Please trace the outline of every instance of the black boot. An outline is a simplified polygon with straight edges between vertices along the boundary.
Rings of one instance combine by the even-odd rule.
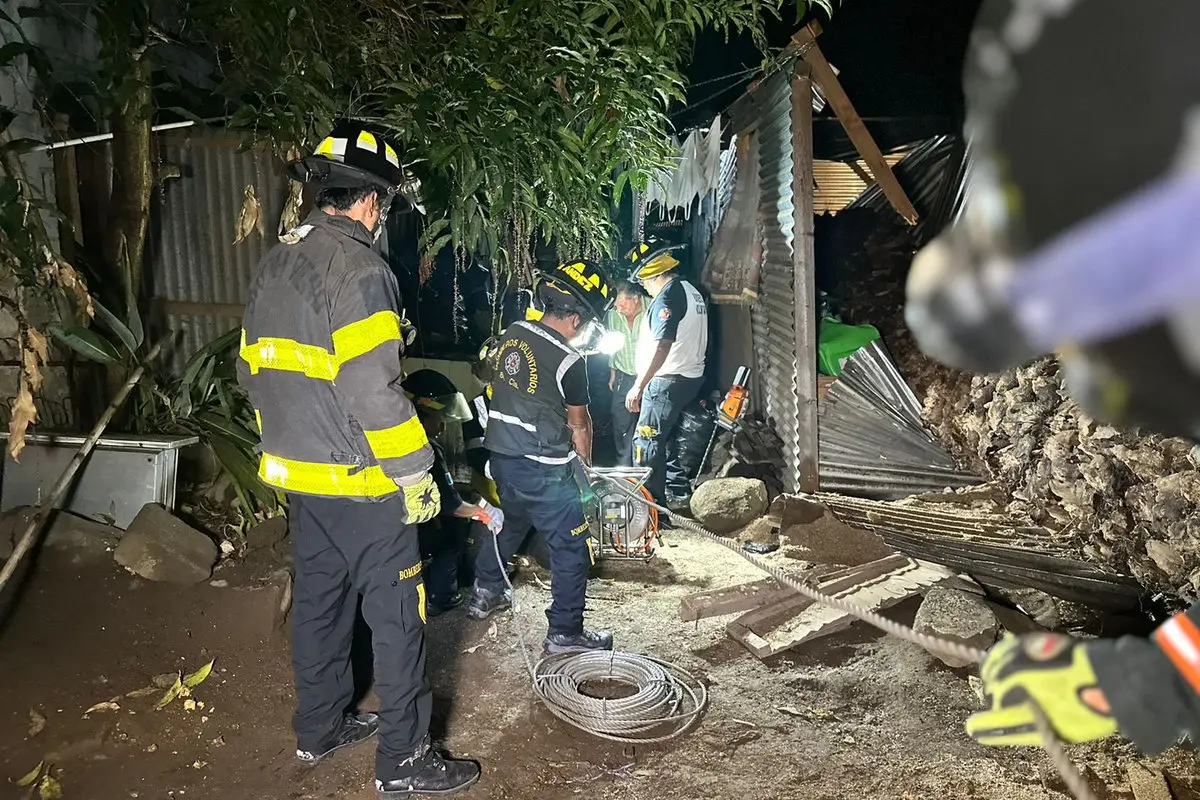
[[[336,732],[314,749],[306,750],[298,747],[296,754],[297,759],[306,764],[315,764],[338,750],[363,742],[374,736],[378,729],[378,716],[372,713],[361,713],[363,714],[348,715],[344,718],[340,727]]]
[[[467,612],[469,617],[476,620],[485,620],[493,614],[511,607],[512,603],[511,593],[506,590],[501,592],[494,592],[475,584]]]
[[[610,632],[602,631],[591,631],[585,629],[578,634],[548,634],[544,642],[544,649],[550,653],[562,653],[613,650],[613,638]]]
[[[464,601],[463,592],[459,591],[447,596],[431,596],[427,605],[427,614],[430,619],[441,615],[451,610],[460,606]]]
[[[396,800],[416,795],[446,796],[460,793],[476,783],[481,774],[481,767],[476,761],[445,758],[430,749],[424,756],[400,765],[401,777],[386,780],[376,779],[377,797],[381,800]]]

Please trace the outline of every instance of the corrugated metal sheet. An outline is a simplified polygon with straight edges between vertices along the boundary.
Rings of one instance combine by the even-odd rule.
[[[877,533],[890,545],[908,556],[940,564],[968,574],[986,585],[1012,589],[1035,588],[1063,599],[1116,610],[1136,609],[1144,592],[1133,578],[1112,572],[1076,558],[1070,531],[1056,532],[1044,528],[1020,526],[1000,515],[983,512],[952,500],[892,503],[819,492],[815,498],[847,525]]]
[[[264,253],[277,241],[276,231],[287,190],[287,181],[273,155],[262,149],[239,151],[235,139],[214,131],[196,130],[185,136],[162,137],[157,143],[161,160],[180,165],[184,177],[168,182],[151,233],[151,272],[155,300],[208,304],[245,304],[253,269]],[[208,314],[167,314],[167,326],[181,333],[169,364],[177,372],[201,346],[240,324],[240,316],[231,316],[228,309],[220,316]],[[255,232],[239,244],[232,244],[247,185],[253,185],[260,204],[264,237]]]
[[[966,151],[960,138],[953,136],[939,136],[915,145],[904,159],[894,166],[896,177],[921,216],[914,231],[916,246],[921,246],[938,234],[957,213],[962,204],[967,166]],[[845,208],[869,208],[879,211],[890,210],[892,206],[877,183],[870,187]]]
[[[763,240],[759,293],[753,316],[753,333],[761,400],[765,417],[772,421],[783,444],[784,461],[792,467],[784,477],[785,488],[795,490],[799,480],[799,410],[795,387],[795,319],[793,273],[794,207],[790,69],[785,69],[768,79],[756,93],[762,104],[757,126],[759,153],[760,194],[759,217]]]
[[[876,499],[893,500],[916,494],[978,484],[982,480],[969,472],[961,470],[923,422],[920,403],[903,379],[880,342],[876,341],[859,350],[846,361],[842,374],[829,389],[819,407],[819,463],[820,485],[823,490]]]

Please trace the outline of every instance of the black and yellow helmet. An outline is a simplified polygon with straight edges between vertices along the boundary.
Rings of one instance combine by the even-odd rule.
[[[404,211],[411,207],[411,202],[400,192],[405,180],[399,147],[395,140],[381,130],[353,120],[339,120],[329,135],[322,140],[312,155],[290,162],[287,166],[288,175],[299,182],[317,184],[324,188],[355,188],[365,185],[375,186],[392,198],[403,198],[401,209],[396,207],[393,199],[393,210]]]
[[[686,244],[671,244],[663,242],[654,237],[650,237],[644,242],[638,243],[626,253],[625,258],[632,266],[629,278],[630,282],[639,283],[647,279],[659,276],[679,266],[679,262],[674,254],[686,249]]]
[[[401,385],[407,395],[417,408],[436,413],[455,420],[464,421],[472,417],[464,397],[449,378],[435,370],[421,369],[405,377]]]
[[[580,260],[561,264],[552,270],[535,272],[532,303],[526,314],[526,319],[539,319],[548,309],[557,308],[578,313],[586,319],[602,319],[615,300],[616,293],[608,272],[598,264],[592,261]]]

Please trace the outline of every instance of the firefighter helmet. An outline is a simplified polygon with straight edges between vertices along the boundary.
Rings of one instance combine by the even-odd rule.
[[[437,371],[429,369],[421,369],[410,374],[403,380],[401,385],[407,395],[417,408],[441,414],[451,419],[462,421],[470,419],[471,414],[464,397],[447,377]]]
[[[366,185],[376,188],[393,200],[397,197],[403,198],[403,208],[392,208],[397,211],[405,211],[412,207],[411,201],[401,193],[401,187],[406,181],[399,154],[399,146],[391,136],[378,129],[372,129],[363,123],[351,120],[339,120],[329,135],[322,140],[312,155],[290,162],[287,166],[288,175],[299,182],[316,184],[323,188],[356,188]]]
[[[601,320],[615,300],[615,292],[607,271],[595,262],[581,260],[562,264],[549,271],[539,271],[535,273],[531,311],[535,320],[552,308],[562,309],[578,314],[586,321],[592,319]],[[525,315],[530,319],[530,311]]]
[[[638,243],[626,253],[625,258],[632,266],[629,278],[630,282],[639,284],[645,280],[656,277],[678,267],[680,262],[676,259],[674,254],[687,248],[685,244],[671,244],[651,237],[644,242]]]

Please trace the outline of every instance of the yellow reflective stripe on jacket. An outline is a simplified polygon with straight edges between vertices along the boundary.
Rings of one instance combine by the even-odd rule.
[[[376,459],[395,458],[402,458],[419,450],[428,443],[427,435],[417,416],[415,415],[408,420],[398,425],[383,429],[363,431]]]
[[[395,311],[380,311],[366,318],[339,328],[331,333],[337,361],[342,364],[371,351],[376,347],[388,341],[401,341],[400,317]]]
[[[336,378],[338,367],[335,357],[324,348],[315,345],[303,344],[291,339],[276,337],[261,337],[253,344],[247,344],[244,328],[239,354],[247,363],[252,375],[265,368],[284,371],[299,372],[311,378],[331,381]]]
[[[348,465],[297,461],[264,453],[259,466],[259,477],[263,482],[280,490],[329,496],[352,497],[379,497],[398,491],[398,485],[385,475],[379,466],[373,466],[350,473],[355,467]]]
[[[402,340],[399,314],[393,311],[380,311],[366,318],[339,328],[332,333],[333,354],[323,347],[280,337],[262,337],[252,344],[247,344],[245,329],[241,335],[240,356],[246,361],[253,375],[265,368],[302,373],[309,378],[334,381],[342,365],[351,360],[367,353],[386,342]]]

